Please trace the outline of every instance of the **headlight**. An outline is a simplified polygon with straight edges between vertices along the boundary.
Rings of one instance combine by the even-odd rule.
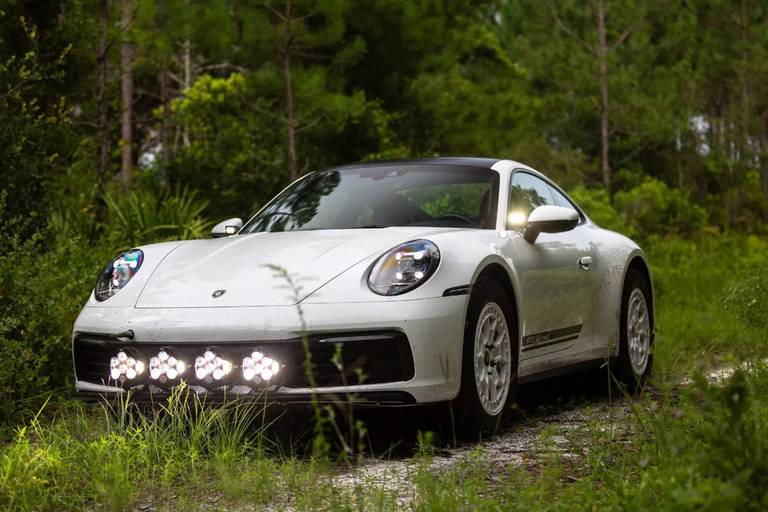
[[[382,295],[399,295],[410,291],[416,288],[426,281],[437,269],[440,259],[440,252],[435,244],[427,240],[416,240],[399,245],[383,255],[374,263],[368,278],[368,285],[373,292]]]
[[[124,253],[113,259],[100,275],[94,292],[96,300],[103,301],[111,297],[128,283],[138,271],[143,261],[144,256],[142,251],[138,249],[133,249]]]

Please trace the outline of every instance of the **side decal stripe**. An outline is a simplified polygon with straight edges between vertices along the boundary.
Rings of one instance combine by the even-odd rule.
[[[523,337],[522,344],[522,351],[532,350],[546,346],[567,342],[577,339],[582,327],[582,324],[577,325],[550,331],[534,334]]]

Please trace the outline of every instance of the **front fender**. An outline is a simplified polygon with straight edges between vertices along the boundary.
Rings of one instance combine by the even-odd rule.
[[[473,284],[483,267],[492,262],[497,262],[509,269],[509,263],[502,256],[498,246],[500,239],[496,231],[488,230],[467,230],[438,233],[425,237],[437,245],[441,255],[440,264],[434,275],[426,282],[417,288],[405,294],[394,296],[383,296],[376,294],[369,289],[367,282],[368,273],[373,264],[385,251],[371,255],[360,261],[304,299],[301,303],[386,302],[444,297],[446,290]]]

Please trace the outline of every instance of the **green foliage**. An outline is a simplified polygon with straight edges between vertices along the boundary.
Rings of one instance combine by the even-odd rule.
[[[275,128],[271,113],[271,102],[253,93],[248,87],[246,78],[240,74],[233,74],[225,79],[202,75],[182,98],[173,102],[174,115],[188,130],[191,143],[180,150],[171,165],[171,174],[178,182],[187,183],[215,199],[212,209],[214,214],[223,217],[239,215],[244,217],[258,205],[267,201],[278,189],[284,178],[285,158],[280,146],[283,136]]]
[[[232,464],[244,461],[247,455],[262,458],[262,428],[255,426],[261,415],[261,408],[255,405],[234,402],[214,408],[204,404],[186,389],[179,389],[167,402],[152,412],[144,413],[126,402],[118,402],[95,409],[74,404],[64,415],[43,424],[44,409],[26,426],[18,429],[13,439],[0,447],[0,507],[4,510],[79,510],[95,507],[106,510],[134,510],[140,497],[147,499],[155,491],[160,502],[177,495],[178,480],[199,476],[202,484],[223,465],[232,470]],[[272,464],[262,459],[260,465],[249,467],[249,473],[238,473],[246,486],[259,488],[255,484],[274,481]],[[259,501],[265,497],[252,491],[247,495]]]
[[[186,93],[185,98],[173,101],[174,117],[187,128],[191,143],[180,149],[171,165],[171,174],[174,180],[189,184],[203,196],[213,198],[207,211],[209,215],[248,217],[271,198],[285,185],[288,178],[284,144],[283,115],[279,102],[280,81],[277,69],[266,67],[250,77],[235,72],[225,79],[202,75]],[[345,161],[366,159],[369,151],[379,157],[399,154],[389,124],[391,119],[376,102],[368,101],[362,93],[345,94],[329,91],[328,74],[319,70],[297,72],[300,79],[297,94],[305,97],[301,114],[313,127],[312,136],[306,136],[301,132],[299,142],[307,156],[306,162],[311,170]],[[329,155],[347,153],[345,157],[329,157]]]
[[[684,191],[677,189],[672,189],[662,182],[649,177],[638,186],[630,190],[618,192],[615,197],[615,204],[624,221],[634,232],[662,236],[670,234],[684,234],[689,235],[697,232],[705,226],[707,219],[707,213],[703,208],[692,203]]]
[[[22,214],[32,218],[41,211],[40,198],[44,192],[44,183],[52,167],[56,165],[70,140],[69,112],[64,100],[52,95],[41,97],[39,92],[48,84],[63,78],[63,63],[69,48],[59,48],[55,57],[47,59],[39,54],[39,32],[22,16],[9,20],[9,15],[0,9],[0,160],[2,167],[0,174],[0,191],[6,192],[6,206],[0,219],[0,223],[5,223],[15,216]],[[7,41],[9,36],[17,36],[19,40]],[[14,52],[14,46],[19,43],[23,47]]]
[[[160,240],[206,237],[210,219],[249,215],[288,183],[286,65],[291,77],[300,172],[354,161],[427,155],[476,154],[513,158],[533,165],[573,191],[572,196],[598,224],[642,240],[653,268],[657,321],[655,387],[676,392],[680,376],[725,360],[765,358],[768,332],[768,242],[733,231],[764,233],[768,211],[768,168],[765,162],[768,70],[766,5],[756,0],[670,3],[606,0],[608,119],[614,197],[598,187],[601,109],[595,9],[578,2],[418,2],[395,0],[293,2],[293,21],[284,21],[286,2],[139,1],[129,30],[119,30],[119,4],[107,1],[107,178],[118,168],[120,141],[119,47],[128,40],[135,46],[133,149],[143,177],[131,192],[111,187],[107,198],[97,197],[95,181],[99,150],[96,75],[100,4],[87,0],[4,3],[0,15],[0,424],[4,433],[53,393],[56,408],[72,388],[70,331],[101,267],[120,249]],[[195,414],[174,405],[148,417],[119,410],[117,424],[90,410],[64,405],[52,421],[41,415],[0,445],[0,509],[132,509],[148,496],[168,508],[197,508],[201,493],[222,492],[225,502],[335,509],[390,509],[402,506],[386,488],[365,484],[351,492],[336,485],[315,463],[267,456],[261,441],[247,436],[249,416],[226,409]],[[554,455],[534,474],[514,470],[497,485],[489,482],[480,454],[446,472],[433,472],[429,445],[421,448],[411,505],[414,510],[497,509],[765,509],[768,376],[764,370],[736,376],[723,387],[698,382],[695,393],[660,401],[652,413],[639,410],[633,439],[617,439],[603,417],[595,417],[579,480],[567,480],[568,464]],[[366,428],[350,418],[350,431],[339,438],[346,453],[360,453]],[[314,454],[328,455],[332,411],[322,408]],[[440,209],[477,209],[435,194],[424,206]],[[95,222],[95,203],[103,199],[110,206],[105,224]],[[171,77],[170,90],[161,87],[161,73]]]
[[[591,189],[580,185],[571,191],[571,196],[597,224],[604,228],[620,232],[635,238],[649,238],[673,235],[691,235],[699,233],[706,226],[707,214],[703,208],[693,203],[682,190],[670,188],[661,181],[651,178],[647,178],[639,184],[627,190],[616,193],[612,205],[610,195],[603,189]]]
[[[17,413],[36,408],[45,395],[52,392],[62,397],[72,385],[71,339],[70,335],[73,323],[94,284],[98,271],[108,260],[111,251],[89,245],[86,241],[71,233],[52,233],[43,231],[25,240],[16,235],[5,233],[0,254],[0,422]]]
[[[690,447],[703,445],[704,449],[692,453],[695,466],[700,472],[699,478],[692,478],[689,487],[676,494],[688,508],[711,507],[719,503],[727,508],[749,510],[762,510],[768,503],[768,437],[764,435],[768,428],[765,402],[756,401],[755,392],[764,391],[766,386],[766,376],[764,371],[750,382],[743,371],[739,370],[722,386],[709,384],[703,376],[698,376],[696,384],[701,414],[708,419],[693,434]],[[754,389],[755,385],[764,389]]]
[[[744,268],[741,272],[739,280],[730,287],[725,298],[725,306],[748,325],[757,328],[768,329],[768,267],[762,265]]]
[[[127,248],[154,242],[207,237],[210,225],[201,215],[207,203],[198,199],[196,193],[183,189],[178,189],[172,193],[145,191],[137,190],[128,194],[111,193],[104,197],[109,209],[107,228],[109,244],[115,248]]]
[[[764,357],[766,350],[765,341],[768,331],[760,325],[744,322],[744,311],[735,307],[735,298],[727,299],[735,290],[744,289],[750,281],[745,279],[745,274],[733,270],[743,268],[764,268],[767,244],[765,239],[752,236],[718,235],[705,236],[692,240],[678,239],[650,240],[646,245],[654,286],[657,331],[656,340],[656,371],[660,381],[678,378],[695,368],[703,370],[714,363],[729,358],[744,359]],[[742,307],[760,295],[754,295],[737,299]]]
[[[635,234],[631,230],[623,221],[611,203],[609,194],[603,189],[587,188],[581,185],[570,191],[570,196],[585,212],[593,221],[603,228],[623,233],[631,236]]]

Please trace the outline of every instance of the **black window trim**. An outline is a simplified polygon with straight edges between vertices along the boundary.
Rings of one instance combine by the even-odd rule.
[[[580,220],[577,225],[584,225],[587,221],[587,217],[581,209],[564,190],[551,180],[540,173],[526,168],[514,168],[510,174],[507,198],[507,213],[504,218],[505,227],[507,231],[511,230],[508,224],[508,218],[509,202],[511,195],[511,185],[515,174],[520,173],[524,173],[539,179],[562,194],[568,201],[577,213],[579,214]]]

